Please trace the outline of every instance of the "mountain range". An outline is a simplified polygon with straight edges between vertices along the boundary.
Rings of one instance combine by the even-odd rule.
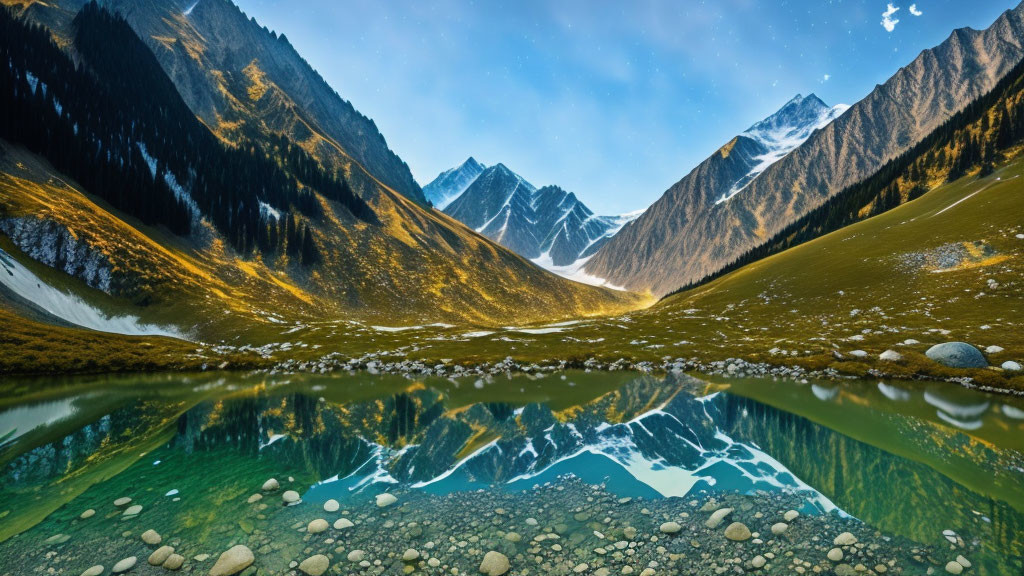
[[[998,80],[1024,57],[1024,7],[1019,6],[1002,14],[987,30],[958,29],[936,48],[925,50],[910,63],[831,122],[810,134],[807,140],[736,188],[738,175],[752,173],[765,153],[749,139],[737,138],[727,143],[674,185],[640,217],[603,246],[584,266],[585,272],[631,290],[648,291],[660,296],[713,274],[774,235],[845,188],[867,177],[917,142],[973,100],[992,89]]]
[[[194,337],[218,337],[226,324],[264,329],[275,315],[312,318],[326,314],[354,319],[386,319],[390,322],[500,322],[542,320],[631,309],[641,301],[632,295],[575,284],[545,271],[431,209],[407,167],[389,148],[373,123],[335,93],[284,38],[253,21],[229,1],[113,0],[102,6],[123,18],[143,44],[129,43],[116,58],[135,73],[162,86],[150,106],[176,112],[157,119],[151,134],[166,134],[192,115],[228,149],[262,150],[277,157],[287,168],[281,177],[292,181],[292,198],[272,201],[257,189],[230,189],[230,183],[219,183],[217,189],[238,197],[229,201],[211,194],[210,203],[194,201],[208,193],[190,188],[188,167],[171,147],[163,158],[153,150],[165,148],[159,138],[131,147],[132,162],[145,162],[162,190],[161,176],[195,218],[190,227],[178,215],[170,234],[159,211],[141,222],[117,206],[132,206],[123,197],[113,206],[96,200],[108,191],[89,188],[37,155],[25,153],[18,141],[0,142],[6,176],[3,200],[6,229],[20,231],[4,249],[24,264],[31,264],[34,255],[50,263],[55,239],[74,238],[78,249],[60,267],[72,273],[73,293],[107,313],[130,314],[151,322],[186,325]],[[84,29],[76,17],[87,4],[84,0],[33,1],[2,0],[18,17],[46,25],[57,46],[77,56],[76,42]],[[99,70],[107,62],[82,60],[111,91],[124,82],[116,70]],[[102,262],[102,273],[117,277],[105,292],[85,262]],[[229,204],[246,215],[244,227],[236,214],[215,218]],[[359,198],[343,205],[329,188]],[[143,93],[130,105],[146,111]],[[180,96],[185,112],[171,101]],[[54,54],[44,66],[58,65]]]
[[[628,222],[637,217],[639,212],[618,216],[598,216],[572,193],[553,185],[538,188],[501,163],[488,168],[471,157],[461,165],[443,172],[424,188],[429,200],[445,213],[487,237],[550,270],[588,283],[594,280],[577,275],[578,268]]]

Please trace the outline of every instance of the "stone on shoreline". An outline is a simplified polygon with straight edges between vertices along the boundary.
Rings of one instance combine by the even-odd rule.
[[[208,576],[232,576],[239,573],[253,564],[255,560],[253,553],[247,546],[241,545],[237,545],[221,554],[211,570]]]
[[[298,565],[298,569],[309,576],[321,576],[326,573],[330,565],[330,562],[328,557],[322,554],[318,554],[308,558]]]
[[[734,541],[744,541],[751,538],[751,532],[745,524],[738,522],[734,522],[727,527],[724,534],[727,539]]]
[[[150,565],[157,566],[163,565],[174,552],[174,548],[170,546],[162,546],[152,553],[147,560]]]
[[[851,546],[857,543],[857,539],[852,533],[848,532],[844,532],[837,536],[834,540],[834,545],[839,546]]]
[[[480,572],[488,576],[502,576],[510,570],[510,563],[508,557],[501,553],[496,551],[488,551],[485,555],[479,568]]]
[[[366,555],[364,551],[356,549],[348,553],[347,557],[348,561],[355,563],[360,562],[364,560]]]
[[[185,559],[182,555],[178,554],[171,554],[167,559],[161,566],[167,570],[174,571],[179,569],[183,566]]]
[[[668,534],[674,534],[680,532],[682,528],[681,525],[673,521],[669,521],[661,524],[659,529],[661,533]]]
[[[137,558],[134,556],[133,556],[123,559],[115,564],[112,569],[112,573],[115,574],[126,572],[131,569],[135,566],[137,562]]]
[[[933,346],[926,351],[927,357],[945,366],[955,368],[982,368],[987,367],[988,363],[981,351],[966,342],[947,342]]]
[[[713,530],[719,527],[725,519],[725,517],[732,513],[733,509],[731,508],[720,508],[712,513],[710,518],[705,521],[704,525]]]

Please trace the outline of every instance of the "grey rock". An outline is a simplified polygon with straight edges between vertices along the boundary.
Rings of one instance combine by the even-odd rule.
[[[927,350],[926,356],[934,361],[949,367],[958,368],[982,368],[987,367],[988,363],[981,351],[969,344],[962,342],[947,342],[933,346]]]

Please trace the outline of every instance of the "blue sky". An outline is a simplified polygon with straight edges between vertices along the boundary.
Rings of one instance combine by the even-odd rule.
[[[282,33],[343,97],[376,122],[392,149],[409,164],[421,185],[471,155],[487,165],[502,162],[536,185],[557,184],[575,193],[600,214],[614,214],[646,207],[714,150],[798,94],[817,93],[827,104],[854,103],[925,49],[941,42],[957,27],[983,28],[1016,2],[1009,0],[919,0],[912,15],[911,2],[867,0],[620,0],[488,0],[350,1],[328,0],[236,0],[243,10],[268,27]]]

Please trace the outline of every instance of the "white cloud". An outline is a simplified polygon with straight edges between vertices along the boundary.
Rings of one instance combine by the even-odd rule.
[[[824,82],[826,82],[830,80],[831,76],[830,74],[824,74],[822,80]]]
[[[886,31],[892,33],[899,22],[899,20],[893,17],[900,9],[891,3],[887,4],[887,10],[882,15],[882,19],[881,24]]]
[[[912,4],[909,8],[909,12],[914,16],[919,16],[924,15],[922,11],[918,9],[916,4]]]

